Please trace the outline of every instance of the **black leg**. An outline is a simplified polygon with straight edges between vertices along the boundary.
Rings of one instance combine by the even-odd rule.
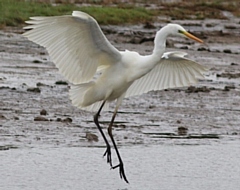
[[[111,139],[115,150],[119,161],[119,164],[111,168],[114,169],[119,167],[119,169],[120,177],[124,179],[126,183],[129,183],[127,179],[124,171],[124,167],[123,162],[122,160],[119,152],[114,139],[112,133],[112,128],[116,114],[117,114],[117,107],[114,113],[110,124],[108,128],[108,133]]]
[[[107,148],[103,156],[106,156],[107,154],[107,163],[109,163],[112,168],[111,150],[111,148],[109,143],[100,126],[99,123],[98,119],[100,115],[100,113],[105,103],[105,101],[104,101],[101,106],[97,113],[94,116],[94,121],[100,132],[106,144]]]

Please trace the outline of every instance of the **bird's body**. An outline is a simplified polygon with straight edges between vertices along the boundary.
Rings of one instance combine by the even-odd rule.
[[[111,102],[125,94],[127,90],[134,81],[140,78],[146,74],[157,64],[157,60],[152,59],[152,56],[142,56],[135,52],[130,51],[126,50],[127,51],[121,52],[122,58],[119,62],[110,67],[103,68],[101,74],[97,80],[93,82],[87,83],[89,84],[84,94],[83,101],[77,105],[79,107],[86,107],[96,102],[105,100]]]
[[[93,111],[99,110],[94,117],[94,121],[101,133],[107,145],[107,150],[104,155],[107,155],[107,160],[110,164],[112,168],[120,168],[120,175],[127,182],[128,182],[123,169],[123,164],[112,134],[112,126],[118,109],[124,97],[128,97],[141,94],[153,90],[159,90],[176,87],[188,86],[197,82],[197,78],[204,78],[203,73],[207,70],[203,66],[191,60],[185,58],[186,53],[180,52],[169,52],[165,53],[166,39],[169,35],[173,35],[186,36],[202,44],[201,40],[187,32],[182,26],[175,24],[168,24],[157,32],[154,42],[154,48],[152,54],[148,55],[141,55],[133,51],[119,51],[114,47],[110,43],[105,37],[95,19],[85,13],[74,10],[72,15],[52,17],[33,17],[26,23],[33,24],[24,28],[27,29],[32,29],[23,34],[31,40],[45,47],[49,53],[52,60],[66,79],[72,84],[70,91],[70,98],[73,104],[82,109]],[[117,99],[115,110],[112,119],[108,128],[108,132],[117,154],[119,161],[119,165],[112,167],[110,146],[99,124],[98,118],[103,107],[108,108],[108,103]]]

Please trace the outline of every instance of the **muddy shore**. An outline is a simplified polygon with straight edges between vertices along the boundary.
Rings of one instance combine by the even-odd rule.
[[[188,57],[210,68],[205,80],[200,80],[198,86],[152,92],[124,100],[117,116],[114,131],[115,138],[120,146],[130,146],[134,144],[140,144],[144,145],[169,143],[184,144],[208,144],[214,141],[240,140],[240,46],[240,19],[229,16],[228,20],[212,20],[207,19],[202,21],[189,20],[181,21],[177,20],[173,22],[181,24],[187,29],[204,40],[205,44],[198,44],[187,39],[173,37],[168,39],[168,51],[175,50],[187,52]],[[29,41],[20,35],[24,31],[17,28],[6,28],[0,31],[0,133],[0,150],[7,150],[13,148],[46,146],[55,147],[90,146],[103,147],[104,143],[93,122],[92,113],[79,110],[72,106],[68,96],[69,85],[59,73],[54,65],[50,60],[45,49]],[[146,28],[142,25],[134,26],[102,26],[103,31],[112,44],[122,51],[126,49],[137,51],[142,54],[150,54],[153,48],[153,38],[157,29],[164,25],[162,24],[154,23],[156,28]],[[100,119],[105,130],[112,113],[106,111]],[[111,107],[114,109],[114,102]]]

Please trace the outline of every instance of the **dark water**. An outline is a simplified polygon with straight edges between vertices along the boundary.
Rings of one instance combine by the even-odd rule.
[[[101,190],[111,189],[120,190],[137,190],[141,189],[156,190],[162,189],[167,190],[211,190],[215,189],[220,190],[237,190],[240,186],[240,145],[239,141],[234,141],[218,142],[212,141],[208,144],[202,145],[179,145],[173,144],[148,146],[138,146],[124,147],[120,148],[125,164],[126,174],[131,184],[126,184],[123,180],[119,180],[118,170],[110,170],[102,155],[105,149],[101,148],[69,147],[53,148],[47,147],[15,149],[11,149],[0,152],[0,189],[7,190],[30,190],[34,189],[63,190],[69,189],[74,190],[96,189]],[[114,157],[113,162],[118,161]]]

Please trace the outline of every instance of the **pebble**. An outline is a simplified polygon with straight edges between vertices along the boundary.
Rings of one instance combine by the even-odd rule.
[[[188,129],[189,128],[181,126],[179,127],[178,128],[178,135],[183,136],[183,135],[187,135]]]
[[[224,49],[223,52],[226,53],[231,53],[233,52],[229,49]]]
[[[4,115],[0,114],[0,120],[5,120],[6,118]]]
[[[59,118],[56,119],[57,122],[61,122],[72,123],[72,119],[68,117],[68,118],[63,119]]]
[[[33,63],[42,63],[42,61],[38,60],[33,60]]]
[[[63,120],[61,118],[57,118],[56,120],[57,122],[61,122]]]
[[[58,85],[67,85],[69,84],[65,81],[56,81],[55,84]]]
[[[186,88],[188,89],[184,91],[187,93],[191,93],[206,92],[210,92],[210,89],[205,86],[201,87],[189,86],[191,87]]]
[[[40,115],[47,115],[48,114],[46,110],[44,109],[43,108],[40,112]]]
[[[27,91],[31,92],[40,93],[41,93],[41,92],[40,88],[28,88]]]
[[[224,91],[230,91],[231,89],[235,89],[235,86],[225,86],[223,90]]]
[[[86,134],[86,138],[87,140],[92,142],[93,141],[98,142],[98,136],[92,133],[87,132]]]
[[[34,121],[50,121],[46,118],[41,116],[38,116],[34,118]]]
[[[72,119],[70,118],[66,118],[61,121],[64,122],[71,123],[72,121]]]
[[[218,77],[229,78],[229,79],[234,78],[240,78],[240,73],[223,73],[215,75]]]

